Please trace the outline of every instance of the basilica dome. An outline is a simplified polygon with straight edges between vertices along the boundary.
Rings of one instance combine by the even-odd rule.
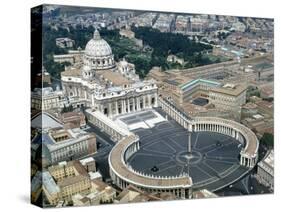
[[[112,55],[112,51],[111,48],[107,42],[103,39],[101,37],[98,30],[95,30],[93,37],[87,44],[85,50],[85,54],[90,57],[102,57]]]
[[[111,69],[115,67],[114,56],[113,56],[111,48],[107,42],[103,39],[101,37],[98,30],[95,30],[93,37],[87,44],[85,49],[83,61],[84,62],[84,66],[88,66],[83,70],[83,75],[86,76],[94,76],[93,72],[92,74],[89,72],[97,71],[95,70],[100,70]]]

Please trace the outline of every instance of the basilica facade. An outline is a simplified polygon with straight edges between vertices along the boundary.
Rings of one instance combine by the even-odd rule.
[[[158,106],[157,97],[157,86],[154,80],[140,80],[138,75],[136,74],[134,65],[124,60],[116,62],[110,46],[100,35],[98,30],[95,30],[93,37],[87,44],[81,56],[81,60],[66,68],[61,74],[62,87],[71,104],[75,107],[88,107],[101,112],[110,118],[115,116]]]

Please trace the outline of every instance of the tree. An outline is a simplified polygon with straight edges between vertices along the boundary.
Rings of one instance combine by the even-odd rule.
[[[167,33],[163,33],[156,29],[153,29],[149,27],[132,27],[132,29],[135,33],[136,38],[142,39],[145,44],[150,46],[154,49],[151,58],[151,66],[161,66],[163,70],[170,68],[166,60],[166,59],[169,54],[173,54],[180,55],[187,61],[191,60],[193,64],[199,65],[203,65],[213,63],[207,58],[203,58],[201,53],[202,51],[212,49],[212,45],[207,45],[195,42],[196,41],[189,40],[187,36],[181,34]]]
[[[169,54],[175,54],[187,61],[185,67],[194,67],[200,65],[204,65],[212,63],[208,58],[204,57],[199,53],[213,48],[212,46],[199,43],[191,40],[186,36],[181,34],[167,33],[163,33],[156,29],[149,27],[132,27],[132,29],[135,33],[136,38],[142,39],[145,46],[149,46],[152,50],[147,53],[134,48],[134,42],[129,39],[126,40],[119,35],[119,30],[114,30],[100,29],[100,34],[110,45],[116,61],[117,61],[125,57],[130,62],[135,64],[136,71],[142,79],[147,75],[153,66],[160,66],[164,70],[170,69],[170,67],[166,59]],[[43,25],[43,65],[53,78],[60,78],[60,73],[64,70],[64,66],[70,64],[61,64],[53,62],[53,54],[66,54],[68,50],[57,47],[55,40],[59,37],[68,37],[76,41],[74,48],[80,47],[84,49],[88,41],[92,38],[94,30],[95,30],[93,26],[85,27],[78,25],[74,28],[70,26],[69,30],[62,28],[55,29],[50,26]],[[182,69],[183,67],[176,66]]]
[[[274,144],[274,138],[273,134],[269,133],[264,133],[261,139],[260,138],[260,143],[264,145],[268,148],[273,148]]]

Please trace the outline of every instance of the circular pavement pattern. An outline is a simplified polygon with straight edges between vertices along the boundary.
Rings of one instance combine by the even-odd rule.
[[[176,162],[186,165],[191,165],[199,163],[202,159],[202,154],[200,152],[193,150],[192,152],[184,151],[178,152],[176,155]]]
[[[249,170],[239,165],[239,154],[242,147],[238,141],[231,137],[222,134],[211,132],[204,132],[192,133],[191,140],[192,152],[187,154],[188,135],[186,129],[177,124],[174,120],[171,120],[157,124],[153,129],[139,129],[134,131],[140,138],[140,150],[131,156],[128,161],[129,165],[134,169],[141,172],[158,176],[177,176],[183,173],[189,173],[192,178],[193,182],[195,188],[207,188],[213,191],[227,184],[229,184],[239,178]]]

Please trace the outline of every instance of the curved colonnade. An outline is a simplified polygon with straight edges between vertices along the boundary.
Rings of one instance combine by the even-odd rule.
[[[172,103],[167,100],[161,99],[159,97],[159,106],[173,119],[182,126],[192,132],[204,131],[215,132],[230,136],[240,141],[243,147],[240,153],[240,164],[250,168],[254,167],[257,161],[258,157],[258,152],[259,142],[256,136],[250,129],[243,125],[239,123],[234,121],[216,117],[197,117],[193,119],[190,118],[175,107]]]
[[[110,153],[109,158],[110,175],[112,179],[116,185],[123,189],[127,187],[130,184],[135,186],[140,189],[150,192],[170,192],[179,198],[185,199],[191,197],[192,180],[189,176],[185,175],[176,176],[168,177],[164,177],[149,175],[133,170],[127,163],[127,161],[135,152],[139,150],[139,137],[133,134],[127,137],[126,137],[121,140],[115,145]]]
[[[132,169],[127,163],[127,161],[134,153],[138,151],[140,147],[139,142],[139,137],[133,133],[130,133],[130,135],[123,137],[112,149],[108,158],[110,170],[110,175],[114,183],[122,189],[126,188],[129,184],[133,185],[140,189],[150,192],[170,192],[179,198],[185,199],[186,198],[191,198],[192,190],[192,185],[193,185],[191,177],[185,174],[178,176],[163,177],[144,174]],[[253,168],[257,161],[259,141],[253,132],[245,126],[234,121],[224,119],[215,117],[202,117],[191,119],[172,105],[162,99],[159,99],[159,105],[167,114],[185,128],[195,132],[206,131],[215,132],[230,136],[240,141],[242,148],[240,155],[240,165],[250,168]]]
[[[194,132],[204,131],[215,132],[230,136],[234,138],[240,142],[243,147],[240,153],[240,165],[250,168],[254,167],[257,161],[258,157],[258,152],[259,142],[255,134],[249,129],[243,125],[231,120],[224,119],[215,117],[199,117],[201,118],[196,118],[190,123],[191,127]]]

